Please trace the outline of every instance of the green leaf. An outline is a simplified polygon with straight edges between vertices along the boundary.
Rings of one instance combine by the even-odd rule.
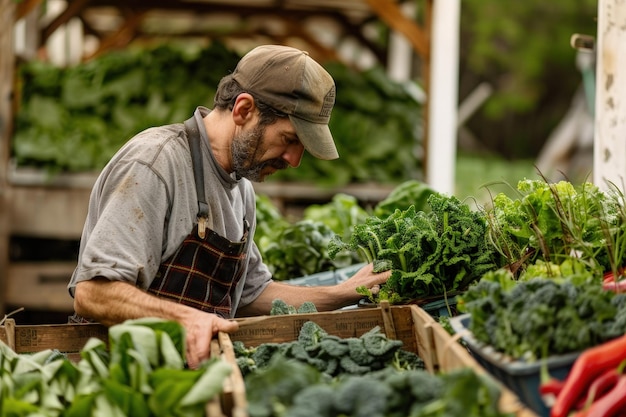
[[[184,407],[200,405],[202,406],[215,396],[223,391],[223,385],[225,380],[233,372],[232,365],[220,359],[209,361],[206,368],[201,376],[194,385],[181,400],[180,405]]]

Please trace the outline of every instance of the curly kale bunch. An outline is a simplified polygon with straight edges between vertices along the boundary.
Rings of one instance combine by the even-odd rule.
[[[470,330],[476,339],[512,357],[532,361],[552,355],[576,352],[601,343],[626,333],[626,294],[604,290],[591,271],[566,277],[538,277],[514,281],[510,271],[498,270],[486,274],[477,284],[472,286],[462,295],[457,298],[457,306],[460,310],[471,314]]]
[[[497,268],[500,257],[486,239],[488,225],[485,216],[480,211],[475,211],[455,197],[433,192],[428,198],[429,212],[419,211],[412,206],[405,210],[398,209],[386,219],[371,215],[363,224],[355,226],[351,239],[343,242],[337,235],[329,244],[328,253],[330,257],[347,249],[359,253],[364,262],[373,262],[375,271],[393,270],[390,278],[382,287],[378,296],[378,300],[389,300],[392,304],[464,290],[486,272]],[[365,289],[360,289],[364,295],[373,296]]]

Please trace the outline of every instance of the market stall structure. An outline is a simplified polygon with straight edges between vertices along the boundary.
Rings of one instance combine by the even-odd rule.
[[[20,27],[23,34],[21,56],[15,57],[15,31],[3,31],[0,41],[5,52],[0,59],[1,94],[0,114],[2,142],[0,178],[2,203],[2,224],[0,228],[0,285],[3,295],[0,299],[0,313],[7,304],[66,311],[70,302],[63,288],[72,267],[68,262],[40,264],[18,264],[10,261],[10,237],[16,235],[60,241],[79,238],[85,214],[87,197],[95,176],[89,173],[56,176],[52,182],[41,172],[15,169],[11,162],[12,121],[16,108],[15,66],[18,59],[32,59],[46,52],[54,37],[60,38],[66,63],[94,57],[112,49],[123,48],[132,42],[165,37],[232,38],[244,49],[263,42],[292,43],[306,49],[321,60],[339,58],[352,60],[357,67],[369,59],[394,69],[396,77],[408,77],[414,69],[414,62],[418,60],[426,96],[430,96],[423,117],[427,137],[437,137],[435,141],[425,141],[424,171],[437,170],[429,181],[442,191],[449,191],[452,187],[455,132],[457,64],[455,50],[458,40],[459,1],[455,0],[423,1],[417,11],[412,2],[357,0],[335,2],[265,1],[243,1],[236,4],[222,1],[141,3],[108,1],[67,1],[51,16],[41,19],[41,0],[14,2],[2,0],[0,9],[6,27]],[[372,24],[386,24],[395,35],[388,51],[382,48],[368,36]],[[352,192],[376,199],[371,190],[357,190]],[[78,31],[80,40],[66,34]],[[57,3],[48,1],[45,6],[52,9]],[[439,155],[430,164],[428,155]],[[224,31],[224,22],[229,22],[228,30]],[[173,24],[163,25],[164,18]]]

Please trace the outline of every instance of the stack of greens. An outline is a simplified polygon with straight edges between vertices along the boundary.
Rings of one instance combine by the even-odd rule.
[[[254,238],[264,261],[272,273],[274,279],[280,281],[302,277],[321,272],[330,271],[349,266],[359,261],[347,252],[331,259],[328,254],[328,243],[337,234],[349,236],[354,226],[362,222],[367,215],[366,211],[360,207],[356,198],[345,194],[338,194],[333,197],[332,201],[324,205],[314,205],[305,209],[302,219],[292,222],[282,216],[268,197],[263,195],[257,195],[256,205],[257,209],[257,227]]]
[[[519,198],[511,198],[502,193],[495,196],[492,207],[486,211],[489,222],[489,236],[492,244],[506,260],[509,267],[516,277],[529,267],[541,261],[547,277],[558,275],[559,265],[573,258],[577,259],[596,275],[601,276],[608,271],[616,272],[624,263],[626,255],[626,212],[623,194],[615,187],[611,187],[608,192],[601,191],[598,186],[590,183],[583,183],[577,186],[565,181],[551,184],[543,181],[533,180],[521,180],[517,187]]]
[[[12,154],[18,166],[44,168],[52,172],[98,171],[131,136],[147,128],[158,125],[181,122],[188,119],[197,105],[212,107],[214,93],[220,79],[235,68],[239,55],[215,42],[205,48],[164,45],[149,49],[130,48],[106,54],[86,63],[66,68],[38,61],[27,62],[19,68],[19,107],[16,115]],[[306,181],[322,185],[339,186],[355,182],[396,183],[398,179],[421,177],[421,163],[418,150],[421,145],[421,105],[404,86],[388,79],[381,67],[362,72],[354,71],[339,63],[327,63],[328,70],[335,79],[338,93],[337,100],[330,123],[342,161],[324,161],[305,155],[301,168],[276,174],[271,180]]]
[[[356,226],[349,241],[338,237],[332,240],[329,246],[329,253],[331,257],[346,250],[357,252],[364,262],[373,262],[375,271],[391,270],[391,276],[381,288],[377,299],[400,303],[464,290],[488,271],[498,268],[498,257],[493,247],[486,241],[487,223],[483,213],[473,210],[455,197],[434,192],[427,197],[429,209],[417,211],[414,205],[405,210],[396,209],[393,214],[383,218],[371,216],[362,224]],[[368,289],[360,288],[361,292],[371,298],[375,298]]]
[[[510,272],[503,269],[486,274],[479,282],[457,298],[457,309],[472,315],[469,328],[476,339],[511,357],[525,360],[530,362],[553,355],[577,352],[622,335],[626,332],[626,294],[603,290],[598,278],[586,269],[570,264],[564,276],[558,277],[534,276],[523,273],[519,281],[514,280]]]
[[[81,361],[76,365],[57,351],[47,350],[34,354],[18,354],[0,342],[0,416],[88,417],[108,416],[158,417],[204,417],[207,403],[222,392],[225,379],[232,371],[232,366],[220,359],[210,359],[195,370],[185,369],[184,329],[177,323],[154,319],[138,319],[111,327],[109,331],[109,350],[103,341],[93,338],[89,340],[81,351]]]
[[[250,348],[239,342],[234,342],[237,361],[244,376],[250,417],[361,416],[366,417],[446,416],[455,417],[504,416],[498,409],[500,389],[488,376],[479,375],[469,368],[436,375],[430,374],[423,368],[424,363],[417,354],[403,350],[401,341],[386,338],[377,326],[359,337],[342,338],[328,334],[311,320],[304,323],[297,340],[284,343],[266,343]]]
[[[361,207],[354,196],[338,193],[327,204],[307,206],[300,220],[293,222],[283,216],[267,195],[257,195],[256,205],[257,211],[257,226],[254,239],[275,280],[285,280],[302,277],[316,273],[331,271],[365,261],[355,251],[335,249],[332,259],[328,252],[329,243],[336,238],[346,241],[350,240],[355,227],[364,223],[370,215],[369,211]],[[372,209],[374,215],[385,217],[397,210],[404,210],[412,206],[428,211],[427,197],[435,192],[424,183],[416,180],[409,180],[400,184]]]

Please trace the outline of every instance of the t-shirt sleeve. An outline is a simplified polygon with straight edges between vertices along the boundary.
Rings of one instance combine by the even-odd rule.
[[[155,275],[160,264],[164,231],[164,225],[169,203],[167,188],[156,173],[146,164],[130,161],[118,165],[98,186],[99,198],[90,203],[90,211],[98,214],[97,221],[92,224],[92,229],[87,241],[81,243],[84,247],[70,286],[74,285],[78,282],[102,276],[110,280],[125,281],[146,289]]]

